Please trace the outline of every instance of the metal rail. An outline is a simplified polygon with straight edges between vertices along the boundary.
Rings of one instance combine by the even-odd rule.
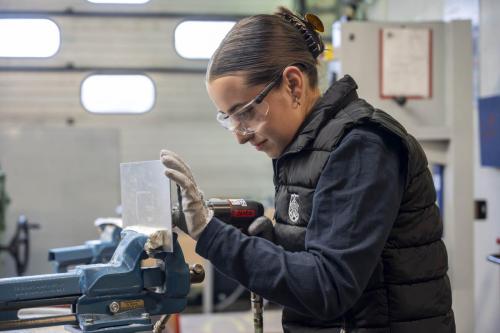
[[[24,329],[44,327],[50,326],[69,325],[78,325],[76,315],[63,315],[61,316],[54,316],[38,318],[23,319],[3,321],[0,321],[0,331],[3,331],[15,329]]]

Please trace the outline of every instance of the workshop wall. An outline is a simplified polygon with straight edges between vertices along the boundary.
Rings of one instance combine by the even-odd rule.
[[[7,175],[7,189],[12,201],[8,208],[7,221],[7,233],[1,242],[6,243],[14,231],[18,215],[25,215],[29,222],[40,224],[40,229],[30,231],[30,258],[26,275],[49,273],[52,269],[48,261],[48,248],[83,244],[84,241],[97,238],[97,230],[93,225],[95,218],[101,216],[113,216],[115,207],[119,203],[117,193],[119,186],[119,171],[116,166],[119,162],[119,134],[117,130],[89,129],[41,126],[26,126],[22,128],[2,128],[0,132],[0,156]],[[3,254],[0,275],[2,277],[15,275],[15,267],[12,259]]]
[[[119,162],[158,159],[160,149],[167,148],[176,151],[186,158],[207,197],[243,197],[263,200],[269,205],[273,197],[272,168],[269,158],[248,147],[240,147],[230,133],[221,128],[215,121],[215,110],[206,93],[204,80],[207,61],[182,59],[174,49],[173,33],[176,26],[187,17],[213,14],[233,16],[275,11],[278,5],[292,6],[292,1],[207,1],[195,0],[169,1],[153,0],[143,5],[96,5],[87,1],[59,0],[36,1],[32,0],[0,0],[1,16],[13,11],[18,18],[24,13],[53,20],[61,31],[61,44],[59,52],[51,58],[33,59],[0,58],[0,162],[7,175],[7,190],[12,200],[8,210],[7,229],[0,240],[2,244],[10,240],[19,213],[41,224],[41,230],[32,232],[31,260],[27,274],[36,274],[52,272],[46,256],[49,248],[81,244],[99,236],[92,222],[99,216],[113,216],[120,200],[119,177]],[[142,115],[97,115],[85,111],[80,100],[80,85],[89,74],[118,68],[121,73],[141,73],[147,75],[155,84],[156,98],[152,110]],[[14,275],[14,264],[7,255],[0,257],[0,277]]]

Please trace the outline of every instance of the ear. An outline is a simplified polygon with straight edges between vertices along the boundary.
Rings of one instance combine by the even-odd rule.
[[[290,66],[285,69],[283,73],[284,82],[284,87],[292,98],[296,98],[301,99],[304,93],[304,89],[306,81],[305,80],[305,74],[296,66]]]

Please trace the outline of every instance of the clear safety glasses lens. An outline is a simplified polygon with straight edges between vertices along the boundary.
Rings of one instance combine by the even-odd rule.
[[[263,101],[259,103],[253,101],[230,115],[228,115],[222,112],[218,112],[217,117],[218,122],[225,128],[231,131],[235,131],[244,134],[249,134],[254,133],[265,120],[269,111],[269,106],[267,102]]]

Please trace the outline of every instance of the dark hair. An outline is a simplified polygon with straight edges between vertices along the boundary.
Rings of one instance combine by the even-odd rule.
[[[299,65],[300,69],[309,77],[310,86],[314,88],[318,85],[317,61],[316,57],[323,51],[324,47],[319,35],[307,21],[283,7],[280,7],[278,12],[273,15],[256,15],[243,19],[237,23],[225,37],[211,59],[207,71],[207,83],[220,77],[242,73],[246,75],[246,84],[251,86],[268,82],[277,76],[286,66],[294,64]]]

